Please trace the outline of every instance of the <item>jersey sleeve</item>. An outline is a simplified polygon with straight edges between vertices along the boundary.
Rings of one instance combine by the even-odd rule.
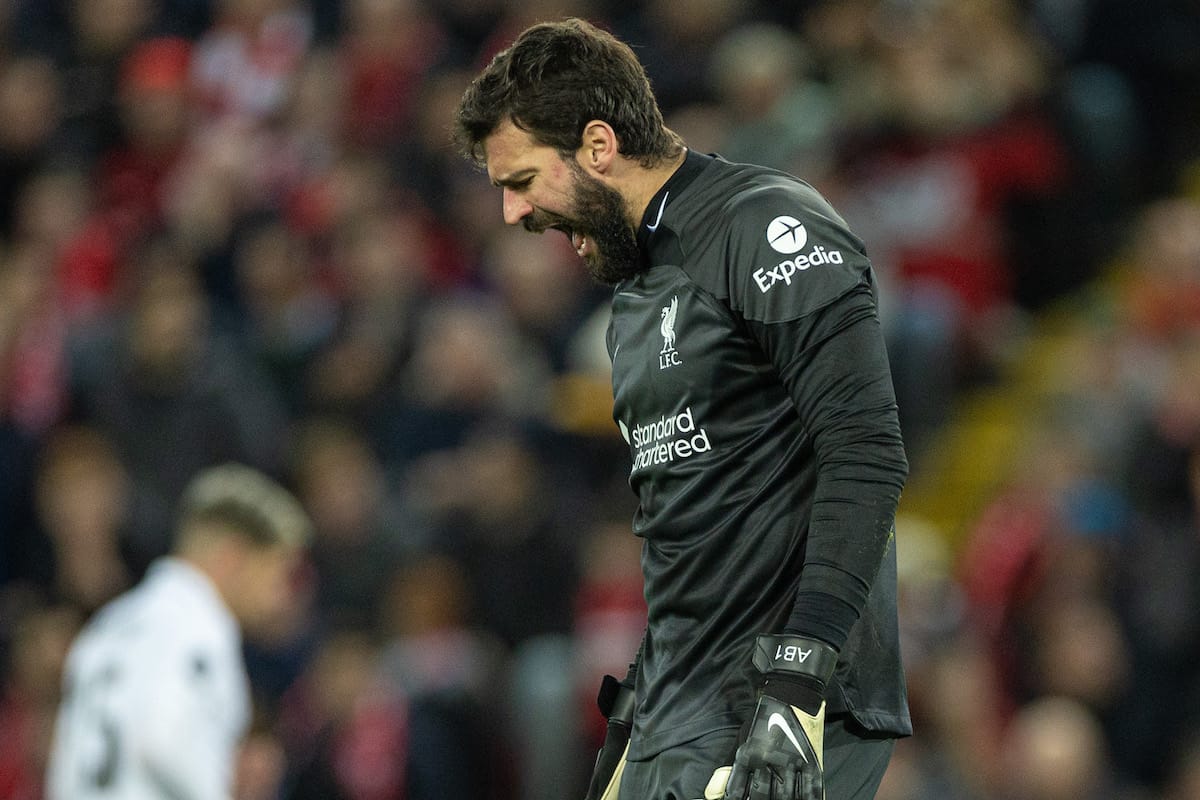
[[[730,302],[777,371],[812,442],[818,470],[803,571],[787,631],[820,638],[840,650],[865,605],[889,542],[899,496],[907,471],[890,371],[876,311],[870,264],[862,244],[827,203],[808,186],[761,190],[737,203],[736,227],[729,235],[728,277]]]
[[[866,604],[890,540],[897,504],[908,469],[885,350],[870,291],[864,288],[852,291],[803,320],[767,324],[751,322],[747,324],[777,368],[811,440],[818,468],[804,564],[795,605],[786,628],[790,632],[822,639],[840,650]]]

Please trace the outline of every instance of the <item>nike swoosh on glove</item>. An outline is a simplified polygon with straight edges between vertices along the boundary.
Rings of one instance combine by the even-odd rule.
[[[824,688],[836,665],[837,651],[822,642],[791,636],[762,635],[756,640],[754,663],[764,677],[755,712],[731,765],[716,770],[705,792],[706,800],[824,800],[823,739],[825,713]]]

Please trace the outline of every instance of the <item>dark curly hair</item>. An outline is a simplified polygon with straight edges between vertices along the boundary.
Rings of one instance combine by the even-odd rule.
[[[507,118],[537,142],[553,147],[565,156],[579,149],[585,124],[597,118],[611,125],[617,136],[619,152],[649,168],[679,154],[684,142],[666,126],[645,72],[632,50],[611,34],[575,17],[558,22],[539,23],[523,31],[510,47],[499,53],[466,90],[456,113],[454,137],[463,154],[481,166],[486,162],[482,143]]]

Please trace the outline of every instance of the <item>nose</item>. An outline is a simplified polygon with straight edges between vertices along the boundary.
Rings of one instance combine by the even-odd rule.
[[[505,223],[511,225],[519,223],[533,211],[532,205],[512,189],[505,187],[503,191],[503,214]]]

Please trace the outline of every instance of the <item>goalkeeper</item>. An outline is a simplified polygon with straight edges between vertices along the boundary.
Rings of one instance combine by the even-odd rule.
[[[691,151],[664,123],[643,69],[628,46],[584,21],[533,25],[497,56],[464,93],[456,119],[458,141],[501,191],[503,219],[533,232],[562,231],[594,278],[614,286],[608,348],[613,364],[614,419],[631,450],[630,484],[640,500],[632,528],[644,540],[642,564],[649,619],[642,645],[625,679],[605,682],[600,698],[610,731],[596,764],[588,797],[627,800],[688,800],[720,797],[783,800],[853,800],[874,797],[896,739],[911,732],[897,639],[893,521],[907,466],[876,308],[874,276],[862,243],[818,192],[794,176]]]

